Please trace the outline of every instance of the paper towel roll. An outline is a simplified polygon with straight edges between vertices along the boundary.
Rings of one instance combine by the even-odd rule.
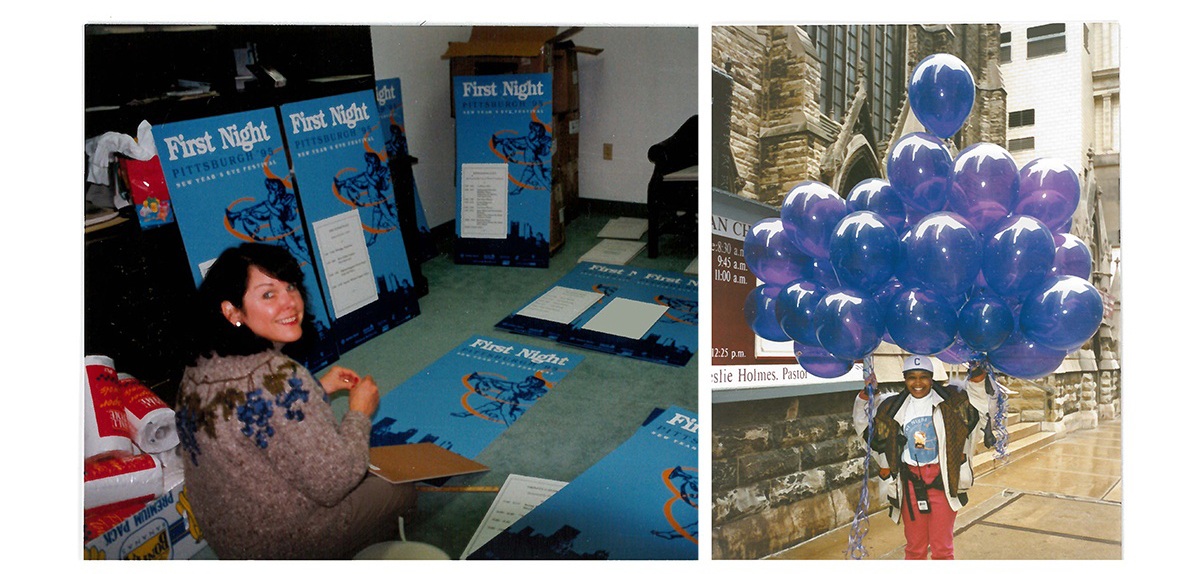
[[[134,454],[113,453],[112,455],[103,455],[87,459],[84,463],[84,510],[121,502],[142,499],[149,500],[163,495],[163,483],[162,466],[154,456],[147,454],[132,455]]]
[[[84,457],[87,458],[108,451],[132,452],[133,445],[131,439],[132,432],[117,383],[117,375],[111,358],[100,355],[90,355],[84,357],[85,383],[84,428]]]
[[[175,412],[151,390],[130,374],[118,373],[117,378],[122,400],[131,429],[131,437],[138,448],[147,453],[160,453],[175,447],[179,442],[175,424]]]

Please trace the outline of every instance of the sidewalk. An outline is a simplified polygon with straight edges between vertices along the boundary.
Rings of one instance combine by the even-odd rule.
[[[970,492],[971,501],[959,514],[956,522],[955,553],[957,559],[1001,560],[1088,559],[1118,559],[1122,558],[1121,519],[1121,420],[1100,421],[1098,428],[1073,432],[1027,453],[1014,454],[1008,462],[979,476]],[[864,543],[869,559],[903,559],[904,538],[901,525],[893,524],[884,512],[870,516],[870,529]],[[770,557],[770,559],[845,560],[849,527],[843,527]]]

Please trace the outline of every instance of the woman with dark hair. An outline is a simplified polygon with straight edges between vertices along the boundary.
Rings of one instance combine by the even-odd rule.
[[[182,375],[176,418],[184,456],[188,497],[206,539],[218,557],[236,559],[348,558],[369,544],[398,538],[398,516],[414,510],[416,495],[412,485],[394,485],[368,473],[370,419],[380,400],[374,379],[334,365],[319,380],[286,353],[304,345],[305,325],[311,326],[299,264],[283,247],[249,242],[225,250],[208,271],[199,290],[195,324],[195,359]],[[327,401],[330,394],[344,390],[349,392],[349,410],[338,423]]]

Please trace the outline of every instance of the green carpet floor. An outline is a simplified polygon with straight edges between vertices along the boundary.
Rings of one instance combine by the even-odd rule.
[[[337,364],[374,376],[383,396],[476,333],[584,356],[584,360],[559,384],[475,458],[492,469],[485,473],[452,479],[447,485],[501,485],[510,473],[569,482],[630,437],[655,407],[677,406],[698,412],[698,355],[681,368],[587,350],[495,329],[494,325],[556,283],[578,263],[578,258],[598,242],[597,234],[612,216],[595,212],[579,216],[567,225],[564,245],[553,255],[548,269],[455,265],[446,245],[442,254],[420,266],[429,284],[429,293],[420,299],[420,316],[343,354]],[[416,517],[406,525],[406,539],[433,544],[457,560],[478,526],[496,494],[495,493],[421,493]],[[697,256],[696,237],[668,235],[662,239],[658,258],[648,259],[645,249],[627,265],[682,273]],[[343,393],[332,400],[335,413],[341,417],[348,407]],[[209,549],[196,558],[213,557]]]

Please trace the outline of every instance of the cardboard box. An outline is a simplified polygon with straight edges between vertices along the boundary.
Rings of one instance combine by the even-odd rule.
[[[564,223],[570,222],[578,216],[580,211],[578,173],[579,169],[579,141],[580,111],[554,114],[554,134],[556,149],[552,168],[554,183],[561,183],[561,201]]]
[[[207,546],[199,526],[195,521],[187,497],[187,491],[183,483],[179,482],[176,486],[162,496],[146,504],[127,518],[85,543],[84,548],[84,558],[94,560],[187,560]]]

